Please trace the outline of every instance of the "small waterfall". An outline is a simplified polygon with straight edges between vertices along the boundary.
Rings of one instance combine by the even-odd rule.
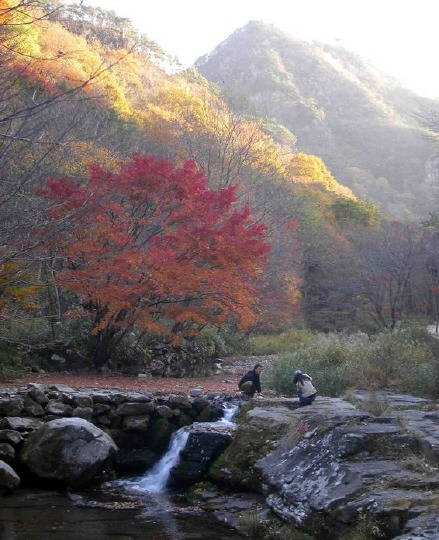
[[[165,491],[170,474],[171,469],[178,464],[180,457],[180,453],[184,448],[187,442],[190,432],[191,426],[186,426],[181,428],[172,435],[169,448],[159,461],[143,477],[130,480],[117,481],[112,484],[122,486],[132,492],[141,493],[160,493]],[[231,403],[226,403],[224,406],[224,417],[214,423],[227,424],[234,424],[234,418],[238,412],[239,406]]]
[[[180,452],[185,446],[189,435],[189,431],[187,427],[183,427],[172,435],[169,448],[162,457],[143,478],[132,481],[125,481],[124,486],[129,488],[131,491],[153,493],[159,493],[165,491],[166,485],[172,468],[177,465],[180,458]]]
[[[235,423],[234,420],[239,409],[239,406],[235,404],[231,403],[227,403],[225,404],[224,405],[224,416],[218,421],[221,423],[229,424],[231,423]]]

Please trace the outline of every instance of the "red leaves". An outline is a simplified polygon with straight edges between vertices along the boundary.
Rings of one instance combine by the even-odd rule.
[[[235,187],[214,191],[208,189],[206,180],[192,161],[186,161],[181,168],[175,168],[171,162],[151,156],[134,155],[130,161],[121,165],[120,174],[109,173],[93,165],[87,182],[79,185],[65,179],[48,181],[47,188],[39,193],[55,202],[50,214],[50,226],[63,224],[62,233],[52,239],[61,260],[66,261],[58,276],[59,282],[67,288],[80,294],[86,305],[99,306],[100,312],[96,316],[97,330],[112,323],[122,326],[137,324],[147,330],[165,329],[163,323],[168,319],[189,324],[219,323],[230,317],[237,317],[244,327],[253,321],[252,309],[258,298],[251,283],[259,273],[268,247],[264,240],[265,226],[254,224],[248,209],[234,209]]]

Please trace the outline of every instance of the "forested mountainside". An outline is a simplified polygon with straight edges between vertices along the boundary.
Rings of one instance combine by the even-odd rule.
[[[0,224],[0,376],[8,362],[32,352],[57,346],[77,350],[98,368],[108,363],[150,363],[153,340],[172,344],[199,339],[220,348],[246,331],[276,332],[295,324],[325,330],[393,328],[401,318],[436,315],[438,302],[437,214],[415,225],[388,220],[376,205],[357,196],[335,176],[320,155],[354,162],[354,138],[363,132],[351,126],[351,139],[333,137],[336,115],[306,101],[301,90],[301,102],[288,107],[290,78],[287,72],[257,82],[259,69],[246,81],[265,106],[292,112],[291,123],[283,125],[272,116],[257,114],[251,99],[224,101],[225,94],[193,68],[184,71],[166,70],[174,61],[156,44],[136,31],[131,22],[113,13],[79,4],[65,7],[57,0],[0,0]],[[360,126],[381,115],[381,125],[389,130],[390,118],[400,118],[402,138],[421,132],[401,107],[390,110],[381,103],[355,112]],[[408,192],[391,185],[390,178],[375,177],[394,204],[386,204],[405,218],[408,195],[421,197],[422,190]],[[298,150],[301,128],[323,148],[322,135],[331,140],[332,147],[319,155]],[[212,57],[222,55],[236,36],[270,31],[254,23],[222,45]],[[414,162],[428,159],[430,144],[419,135]],[[278,74],[282,56],[273,53],[263,68]],[[243,44],[224,57],[224,66],[243,53]],[[271,51],[258,41],[263,59]],[[277,90],[277,78],[284,81],[283,91]],[[311,67],[304,79],[314,79]],[[366,174],[356,163],[358,175]],[[377,168],[384,166],[376,155]]]
[[[281,144],[268,135],[264,120],[231,110],[195,69],[170,76],[161,66],[173,63],[158,45],[137,33],[131,23],[113,13],[81,5],[63,6],[61,2],[0,0],[1,71],[0,76],[0,207],[0,312],[3,338],[8,342],[57,342],[76,332],[87,336],[88,350],[98,364],[108,362],[110,350],[133,328],[142,335],[163,334],[172,339],[195,335],[203,328],[283,326],[300,312],[300,251],[306,236],[318,235],[322,243],[308,250],[322,252],[343,234],[340,228],[346,219],[369,226],[377,222],[377,208],[361,201],[335,179],[319,157],[295,152],[288,139]]]
[[[217,84],[229,104],[262,116],[273,122],[273,137],[283,138],[285,128],[295,135],[297,150],[317,155],[323,159],[334,176],[342,183],[351,188],[356,195],[379,204],[386,212],[398,218],[419,217],[435,207],[437,198],[436,188],[438,180],[431,172],[437,150],[428,138],[420,115],[439,110],[439,102],[417,96],[399,85],[396,81],[373,68],[358,56],[340,47],[297,40],[272,26],[257,22],[251,22],[236,31],[212,52],[196,62],[197,69],[209,80]]]

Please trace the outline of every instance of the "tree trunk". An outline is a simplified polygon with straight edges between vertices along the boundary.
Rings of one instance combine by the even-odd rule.
[[[93,345],[94,345],[93,354],[92,358],[94,366],[97,371],[101,371],[104,366],[108,363],[111,357],[110,352],[110,346],[111,340],[115,334],[115,330],[107,327],[101,331],[96,335],[92,337]]]

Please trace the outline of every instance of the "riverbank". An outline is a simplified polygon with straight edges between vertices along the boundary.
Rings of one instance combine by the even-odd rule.
[[[252,369],[256,361],[266,367],[274,356],[267,356],[258,357],[252,356],[238,356],[225,358],[222,362],[221,371],[208,377],[192,378],[168,378],[156,377],[128,376],[115,372],[107,374],[57,372],[47,373],[33,373],[17,378],[0,381],[0,388],[27,386],[30,382],[48,385],[54,385],[63,384],[72,388],[120,389],[140,391],[188,394],[193,388],[200,388],[205,394],[212,393],[217,393],[233,395],[238,391],[237,384],[240,378],[247,370]]]

